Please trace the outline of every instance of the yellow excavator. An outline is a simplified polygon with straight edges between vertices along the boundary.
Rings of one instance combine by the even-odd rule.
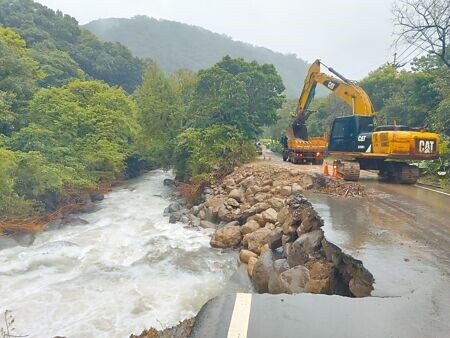
[[[309,69],[297,108],[297,116],[292,125],[293,132],[296,137],[307,135],[305,123],[307,118],[312,112],[308,109],[314,96],[316,85],[321,84],[345,101],[352,108],[352,115],[334,118],[328,142],[328,154],[337,159],[334,164],[337,168],[338,175],[346,180],[358,181],[360,174],[360,169],[369,170],[378,170],[380,177],[389,179],[399,183],[414,184],[419,176],[419,170],[417,166],[409,164],[404,161],[435,159],[439,157],[439,135],[431,132],[402,125],[386,125],[376,127],[374,123],[375,113],[370,98],[363,89],[317,59]],[[337,77],[320,72],[320,68],[321,64]]]

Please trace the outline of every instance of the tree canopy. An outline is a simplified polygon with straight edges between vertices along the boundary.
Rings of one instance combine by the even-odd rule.
[[[262,133],[262,126],[273,124],[277,119],[276,109],[280,109],[285,98],[282,94],[284,87],[282,80],[272,65],[260,65],[255,62],[246,62],[242,59],[233,59],[226,55],[219,63],[208,69],[199,72],[199,79],[194,94],[190,112],[191,117],[190,122],[193,126],[206,127],[216,124],[223,124],[235,126],[249,138],[255,138]]]
[[[131,52],[121,44],[110,42],[103,42],[91,33],[79,27],[78,23],[74,18],[59,11],[54,11],[32,0],[0,0],[0,24],[10,28],[19,34],[26,42],[26,46],[31,49],[31,53],[35,59],[41,63],[46,75],[41,81],[41,86],[63,85],[75,79],[85,79],[86,75],[92,78],[102,80],[111,85],[119,85],[129,92],[133,91],[140,82],[145,63],[143,60],[132,56]]]

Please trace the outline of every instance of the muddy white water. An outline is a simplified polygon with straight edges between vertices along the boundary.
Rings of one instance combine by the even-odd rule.
[[[17,246],[0,250],[0,311],[12,310],[15,320],[16,334],[32,337],[52,337],[57,335],[71,337],[126,337],[151,326],[158,328],[169,326],[194,315],[206,301],[215,296],[229,291],[247,291],[250,286],[236,271],[238,264],[236,253],[219,251],[209,247],[210,230],[193,230],[180,223],[169,225],[167,217],[163,217],[163,210],[170,202],[170,191],[161,183],[171,175],[158,170],[134,180],[106,195],[96,212],[78,215],[89,224],[74,223],[57,230],[46,231],[38,235],[30,247]],[[0,319],[0,327],[4,327],[4,321]]]

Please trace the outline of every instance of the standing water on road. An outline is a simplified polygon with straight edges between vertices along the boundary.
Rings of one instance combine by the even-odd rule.
[[[225,292],[249,288],[243,283],[230,281],[237,268],[237,255],[231,252],[227,253],[209,248],[210,230],[187,229],[183,224],[169,224],[168,219],[163,217],[163,210],[169,203],[170,190],[161,183],[171,175],[160,171],[154,171],[113,190],[99,205],[98,211],[80,216],[89,224],[74,223],[57,230],[48,231],[38,234],[32,246],[28,247],[17,246],[0,250],[0,311],[12,310],[15,320],[16,334],[38,337],[50,337],[58,335],[72,337],[125,337],[151,326],[158,328],[174,325],[185,318],[192,317],[208,299]]]

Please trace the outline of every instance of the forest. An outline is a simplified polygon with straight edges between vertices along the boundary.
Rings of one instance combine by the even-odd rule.
[[[75,19],[60,12],[56,12],[30,0],[0,1],[0,219],[37,216],[52,212],[61,205],[76,202],[78,196],[125,178],[138,175],[141,170],[156,168],[174,169],[179,180],[194,182],[209,180],[215,175],[225,175],[236,165],[255,158],[255,141],[264,133],[275,140],[282,135],[295,109],[295,100],[286,100],[286,88],[274,65],[225,56],[213,65],[197,71],[180,69],[168,72],[154,60],[138,58],[120,43],[102,41],[79,25]],[[428,168],[430,173],[436,172],[448,158],[448,140],[450,136],[450,70],[436,56],[431,55],[416,59],[411,70],[399,70],[388,64],[373,71],[359,83],[372,98],[380,123],[399,123],[428,128],[441,133],[444,155],[440,162]],[[316,112],[309,120],[310,134],[320,134],[327,130],[333,117],[346,113],[349,109],[337,98],[332,95],[314,100]]]
[[[60,204],[75,203],[78,197],[103,185],[137,174],[144,168],[175,168],[180,179],[186,180],[197,177],[207,180],[212,171],[227,171],[236,163],[250,159],[254,156],[254,139],[261,133],[264,126],[276,122],[276,111],[283,105],[285,88],[280,77],[273,66],[226,57],[210,68],[196,72],[180,70],[168,75],[154,61],[138,59],[125,47],[117,43],[101,42],[91,33],[79,27],[75,19],[29,0],[9,1],[0,0],[0,157],[0,218],[37,216],[54,211]]]

